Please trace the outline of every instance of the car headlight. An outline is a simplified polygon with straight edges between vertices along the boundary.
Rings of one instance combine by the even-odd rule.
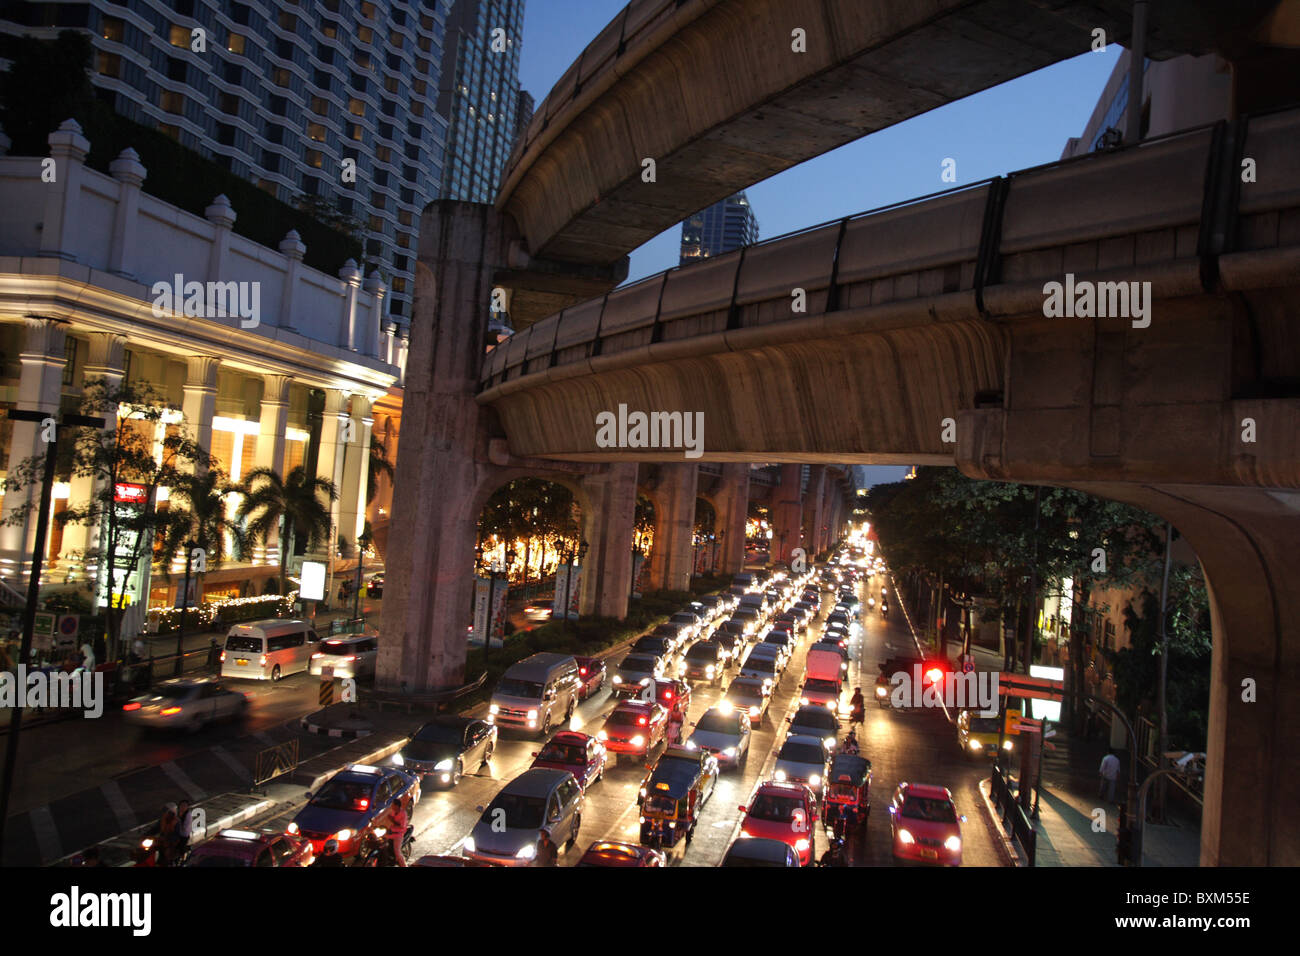
[[[650,678],[642,678],[639,682],[639,686],[648,686],[650,682]]]
[[[826,705],[833,713],[838,711],[838,701],[832,700],[826,702]]]
[[[975,739],[971,739],[969,742],[969,748],[973,751],[979,751],[983,749],[983,744],[979,740]]]
[[[453,761],[451,758],[447,758],[438,762],[435,766],[435,771],[450,771],[453,767]]]
[[[494,703],[489,706],[489,714],[495,715],[499,713],[499,706]]]
[[[732,747],[728,747],[723,750],[723,754],[728,757],[732,757],[736,756],[737,752],[737,748],[733,746]]]
[[[645,744],[645,738],[641,735],[637,735],[630,739],[630,743],[634,746],[639,747]]]
[[[944,848],[951,852],[959,852],[961,848],[961,840],[959,836],[953,835],[944,840]]]
[[[597,733],[597,739],[601,741],[607,741],[607,732],[603,729]]]
[[[466,837],[463,843],[463,849],[468,852],[472,853],[476,851],[476,844],[471,835],[470,837]]]
[[[915,840],[912,834],[906,829],[900,829],[898,832],[898,838],[901,843],[906,844],[913,844]]]
[[[808,840],[804,838],[801,838],[796,841],[795,846],[795,850],[801,853],[807,851],[810,845]]]
[[[1008,751],[1012,750],[1014,746],[1014,742],[1011,740],[1005,740],[1003,744],[1003,749]]]
[[[801,705],[808,705],[809,701],[808,697],[805,696],[800,698]]]
[[[887,697],[888,691],[885,687],[881,686],[877,686],[876,691],[876,696],[881,697]]]
[[[619,684],[623,683],[623,678],[619,675],[615,675],[612,680],[614,684]]]
[[[296,822],[292,822],[287,825],[286,832],[290,834],[296,834],[299,832],[299,828]]]
[[[813,773],[815,774],[810,775],[808,782],[810,786],[815,787],[820,785],[821,779],[820,775]]]
[[[516,858],[521,859],[533,859],[536,855],[536,846],[533,844],[528,844],[521,848],[516,854]]]
[[[749,715],[752,717],[757,717],[759,714],[759,707],[755,705],[749,707]]]
[[[393,761],[394,765],[399,766],[404,766],[404,759],[400,753],[398,753],[393,755]]]
[[[345,842],[351,839],[353,835],[352,830],[346,828],[337,832],[333,837],[340,842]]]
[[[538,711],[535,709],[530,709],[527,713],[527,719],[531,721],[538,719]]]
[[[837,742],[835,736],[824,738],[824,745],[829,749],[835,747]]]
[[[783,782],[787,779],[787,775],[785,771],[781,769],[776,769],[773,775],[775,780],[779,782]]]
[[[698,749],[698,745],[692,740],[688,740],[685,744],[685,748],[693,750]]]

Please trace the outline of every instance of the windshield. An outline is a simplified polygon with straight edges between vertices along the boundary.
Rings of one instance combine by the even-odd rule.
[[[253,652],[260,653],[262,649],[262,638],[257,637],[231,635],[227,637],[225,646],[227,650],[238,651]]]
[[[616,710],[609,715],[606,721],[606,725],[619,726],[646,726],[648,722],[647,717],[643,714],[630,711],[624,711]]]
[[[832,681],[812,678],[805,681],[805,689],[811,691],[838,692],[838,685]]]
[[[339,642],[327,641],[321,645],[320,650],[322,653],[332,655],[349,655],[357,652],[357,648],[355,645]]]
[[[760,794],[754,801],[748,812],[748,816],[756,819],[775,822],[790,822],[794,817],[795,811],[804,812],[802,801],[792,797],[779,796],[768,794]]]
[[[972,717],[970,720],[970,732],[977,733],[989,733],[996,734],[1000,732],[1001,724],[1000,718],[996,717]]]
[[[821,745],[814,745],[788,741],[779,752],[778,759],[803,764],[823,764],[825,759],[825,751]]]
[[[355,811],[366,810],[369,806],[373,784],[368,782],[331,780],[324,785],[311,801],[311,805],[325,809]]]
[[[685,655],[688,660],[703,660],[712,661],[717,659],[717,646],[709,643],[705,642],[693,646]]]
[[[493,826],[499,818],[498,810],[504,811],[506,828],[537,829],[542,826],[545,804],[542,798],[503,793],[498,795],[486,809],[480,821]]]
[[[667,796],[652,794],[648,794],[643,803],[643,810],[657,814],[670,817],[676,815],[677,801]]]
[[[838,721],[835,716],[822,707],[809,707],[800,710],[795,716],[792,722],[792,726],[814,727],[820,730],[838,731]]]
[[[745,670],[769,673],[774,674],[776,669],[776,663],[774,659],[755,656],[752,654],[745,664]]]
[[[458,745],[463,741],[463,732],[461,728],[455,728],[433,724],[422,727],[412,740],[423,742]]]
[[[932,822],[945,823],[957,823],[956,815],[952,804],[946,800],[908,796],[904,801],[901,812],[903,816]]]
[[[522,698],[532,700],[540,700],[542,692],[541,683],[510,678],[502,678],[496,689],[496,693],[503,696]]]
[[[641,655],[628,655],[619,666],[623,670],[643,672],[652,671],[655,667],[657,662],[655,658]]]
[[[580,765],[585,763],[586,757],[585,747],[568,744],[560,744],[552,742],[547,744],[538,754],[538,760],[573,765]]]
[[[734,735],[738,733],[739,720],[736,715],[725,716],[715,712],[706,712],[697,723],[696,728],[697,732],[728,734]]]

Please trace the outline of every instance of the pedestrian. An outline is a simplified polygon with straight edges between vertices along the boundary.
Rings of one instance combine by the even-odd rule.
[[[178,845],[180,838],[177,813],[178,804],[168,802],[164,807],[159,823],[158,833],[154,841],[153,847],[158,857],[157,865],[164,866],[172,866],[180,854]]]
[[[542,829],[539,834],[536,857],[536,866],[558,866],[558,848],[554,842],[548,830]]]
[[[1102,760],[1099,767],[1099,797],[1103,797],[1109,802],[1114,803],[1116,785],[1120,770],[1120,761],[1113,751],[1109,751]]]
[[[94,649],[89,639],[88,639],[81,644],[81,665],[87,672],[93,672],[95,668],[96,657]]]
[[[183,859],[188,852],[193,835],[194,823],[194,812],[188,800],[181,800],[178,805],[177,814],[177,857]]]
[[[674,710],[670,713],[667,725],[667,740],[669,745],[674,745],[680,742],[681,734],[681,730],[683,723],[681,715],[679,711]]]
[[[146,653],[146,646],[141,635],[137,635],[134,640],[132,646],[132,653],[134,658],[133,663],[138,663],[144,660]]]
[[[386,824],[388,828],[387,838],[392,848],[396,866],[403,867],[407,866],[406,860],[402,852],[402,846],[409,823],[409,816],[406,810],[404,798],[398,797],[391,805]]]
[[[221,652],[219,645],[216,638],[211,637],[207,660],[207,666],[215,672],[219,668]]]

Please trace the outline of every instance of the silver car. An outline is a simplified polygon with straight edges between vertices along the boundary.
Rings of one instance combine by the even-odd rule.
[[[715,706],[708,709],[694,725],[693,731],[685,746],[691,749],[702,749],[714,754],[721,769],[743,768],[749,753],[751,732],[749,719],[746,713],[729,706],[723,707]]]
[[[219,680],[202,679],[175,679],[162,682],[145,695],[135,698],[123,706],[123,715],[127,722],[154,729],[196,731],[211,722],[226,719],[238,719],[246,713],[249,701],[244,693],[227,689]]]
[[[772,777],[779,782],[797,782],[806,784],[816,794],[820,795],[825,781],[828,758],[823,737],[801,734],[789,734],[777,755]]]
[[[556,769],[535,768],[526,771],[504,787],[487,807],[477,807],[482,816],[462,845],[463,856],[477,861],[506,866],[531,866],[548,861],[537,859],[541,835],[544,831],[557,848],[563,843],[566,850],[578,841],[584,797],[581,787],[570,772]]]
[[[378,653],[378,637],[374,634],[367,635],[341,636],[322,639],[318,649],[310,656],[309,673],[314,676],[320,676],[324,667],[333,667],[333,676],[343,678],[374,679]]]

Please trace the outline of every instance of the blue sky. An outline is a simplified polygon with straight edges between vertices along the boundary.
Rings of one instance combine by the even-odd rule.
[[[930,193],[952,185],[940,181],[940,163],[947,157],[955,158],[958,185],[1059,159],[1067,139],[1081,133],[1121,52],[1113,43],[1103,53],[1088,53],[922,115],[849,144],[748,188],[749,199],[760,223],[760,238],[767,238],[860,211]],[[625,6],[624,0],[527,0],[521,64],[521,82],[539,103],[590,41]],[[632,253],[629,281],[676,266],[680,231],[676,225]]]
[[[1080,135],[1121,52],[1114,43],[1103,52],[1085,54],[885,129],[747,188],[748,195],[760,225],[760,238],[767,238],[860,211],[927,194],[954,185],[940,181],[941,163],[948,156],[956,160],[957,185],[1057,160],[1069,137]],[[593,37],[622,10],[626,0],[527,0],[521,64],[521,82],[539,103]],[[680,229],[677,225],[631,253],[629,282],[677,265]],[[905,468],[871,467],[868,478],[874,482],[900,480]]]

